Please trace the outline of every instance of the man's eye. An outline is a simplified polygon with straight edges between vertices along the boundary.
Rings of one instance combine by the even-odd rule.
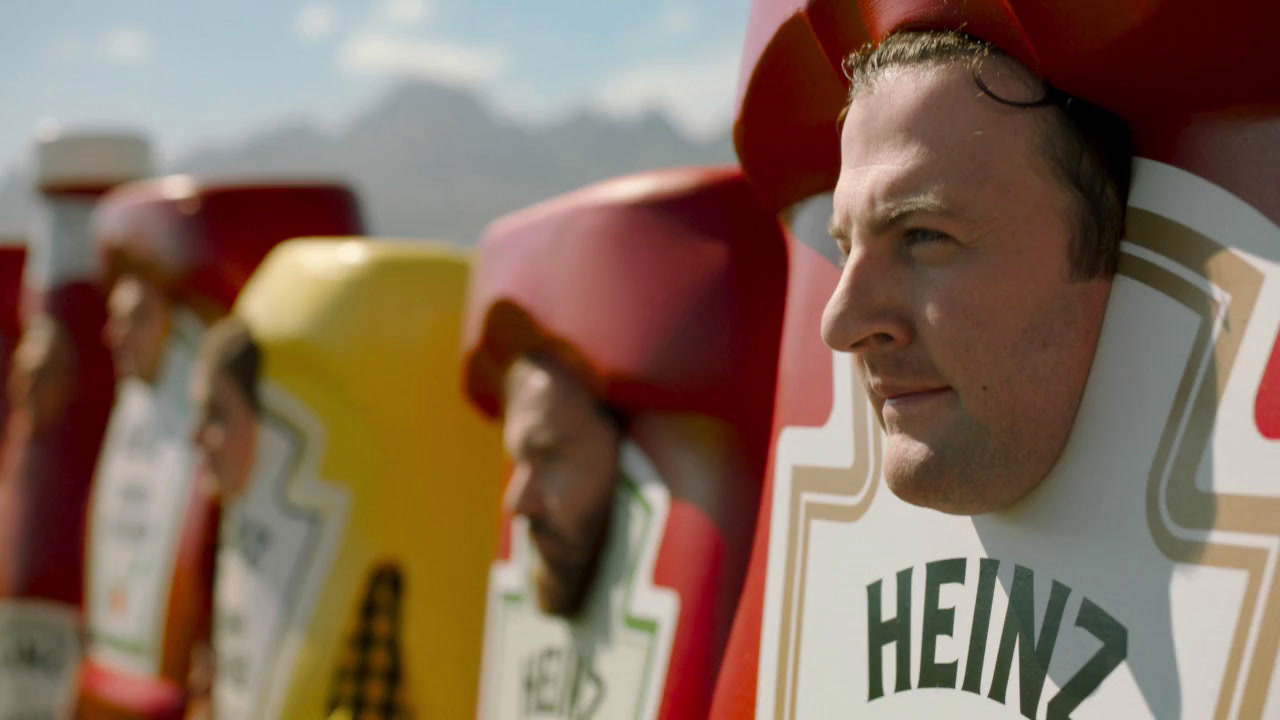
[[[549,447],[538,448],[532,455],[535,462],[540,465],[549,465],[558,462],[562,456],[562,452],[560,448],[555,446],[547,446]]]
[[[911,246],[925,243],[940,242],[949,242],[952,238],[947,234],[943,232],[926,228],[909,228],[904,234],[904,241],[906,245]]]
[[[220,426],[226,423],[228,413],[226,409],[217,404],[209,405],[206,415],[206,419],[212,424],[215,424]]]
[[[843,268],[850,254],[850,242],[847,236],[833,227],[829,232],[830,237],[835,247],[839,266]]]

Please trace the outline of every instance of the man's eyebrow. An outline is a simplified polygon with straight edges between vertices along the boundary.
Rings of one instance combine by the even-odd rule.
[[[955,212],[944,203],[933,193],[923,193],[891,201],[877,208],[864,224],[872,235],[880,235],[915,214],[927,214],[949,216],[956,216]],[[845,217],[833,213],[827,230],[836,243],[848,242],[850,238],[850,231]]]
[[[874,235],[882,234],[913,215],[922,214],[953,216],[955,213],[933,193],[923,193],[891,201],[876,209],[866,224],[870,232]]]
[[[544,453],[554,449],[565,441],[564,432],[540,427],[526,434],[520,444],[521,451],[527,454]]]

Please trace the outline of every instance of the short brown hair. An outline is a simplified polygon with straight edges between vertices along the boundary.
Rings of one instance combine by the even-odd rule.
[[[1114,276],[1118,262],[1120,242],[1124,232],[1124,216],[1132,169],[1132,145],[1127,123],[1121,118],[1086,101],[1061,92],[991,44],[957,31],[901,31],[888,36],[877,46],[867,45],[845,58],[844,67],[851,84],[845,111],[859,92],[874,84],[890,68],[929,65],[961,64],[971,69],[977,89],[992,100],[1008,106],[1051,109],[1040,147],[1051,172],[1071,194],[1075,211],[1074,232],[1069,254],[1072,279],[1083,280]],[[1023,100],[1003,97],[993,92],[983,80],[982,71],[986,60],[999,58],[1023,68],[1040,86],[1040,96]]]
[[[235,316],[228,316],[211,325],[203,337],[196,362],[214,372],[225,371],[242,393],[255,414],[261,412],[259,381],[262,363],[262,353],[245,323]]]

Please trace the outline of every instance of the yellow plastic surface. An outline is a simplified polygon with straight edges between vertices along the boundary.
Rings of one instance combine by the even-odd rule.
[[[466,718],[475,716],[488,574],[498,535],[501,464],[500,430],[473,411],[461,392],[459,334],[469,268],[466,254],[439,244],[355,240],[290,240],[273,251],[243,291],[234,312],[245,320],[264,352],[266,379],[287,391],[318,419],[328,440],[318,456],[320,479],[351,494],[345,533],[304,635],[280,717],[322,718],[374,567],[395,562],[404,572],[401,647],[409,684],[406,697],[417,718]]]

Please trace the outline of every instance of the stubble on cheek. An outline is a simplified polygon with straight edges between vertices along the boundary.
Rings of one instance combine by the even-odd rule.
[[[915,433],[886,424],[882,402],[876,413],[887,434],[884,464],[886,480],[894,494],[909,503],[953,514],[975,514],[1000,507],[1035,485],[1025,481],[1024,470],[1037,464],[1025,441],[1039,420],[1037,371],[1019,359],[1043,355],[1043,351],[1028,352],[1027,344],[1041,345],[1044,328],[1024,326],[1001,333],[1011,340],[994,344],[992,332],[952,335],[951,352],[947,357],[949,373],[932,370],[934,377],[949,385],[954,397],[938,408],[936,417]]]

